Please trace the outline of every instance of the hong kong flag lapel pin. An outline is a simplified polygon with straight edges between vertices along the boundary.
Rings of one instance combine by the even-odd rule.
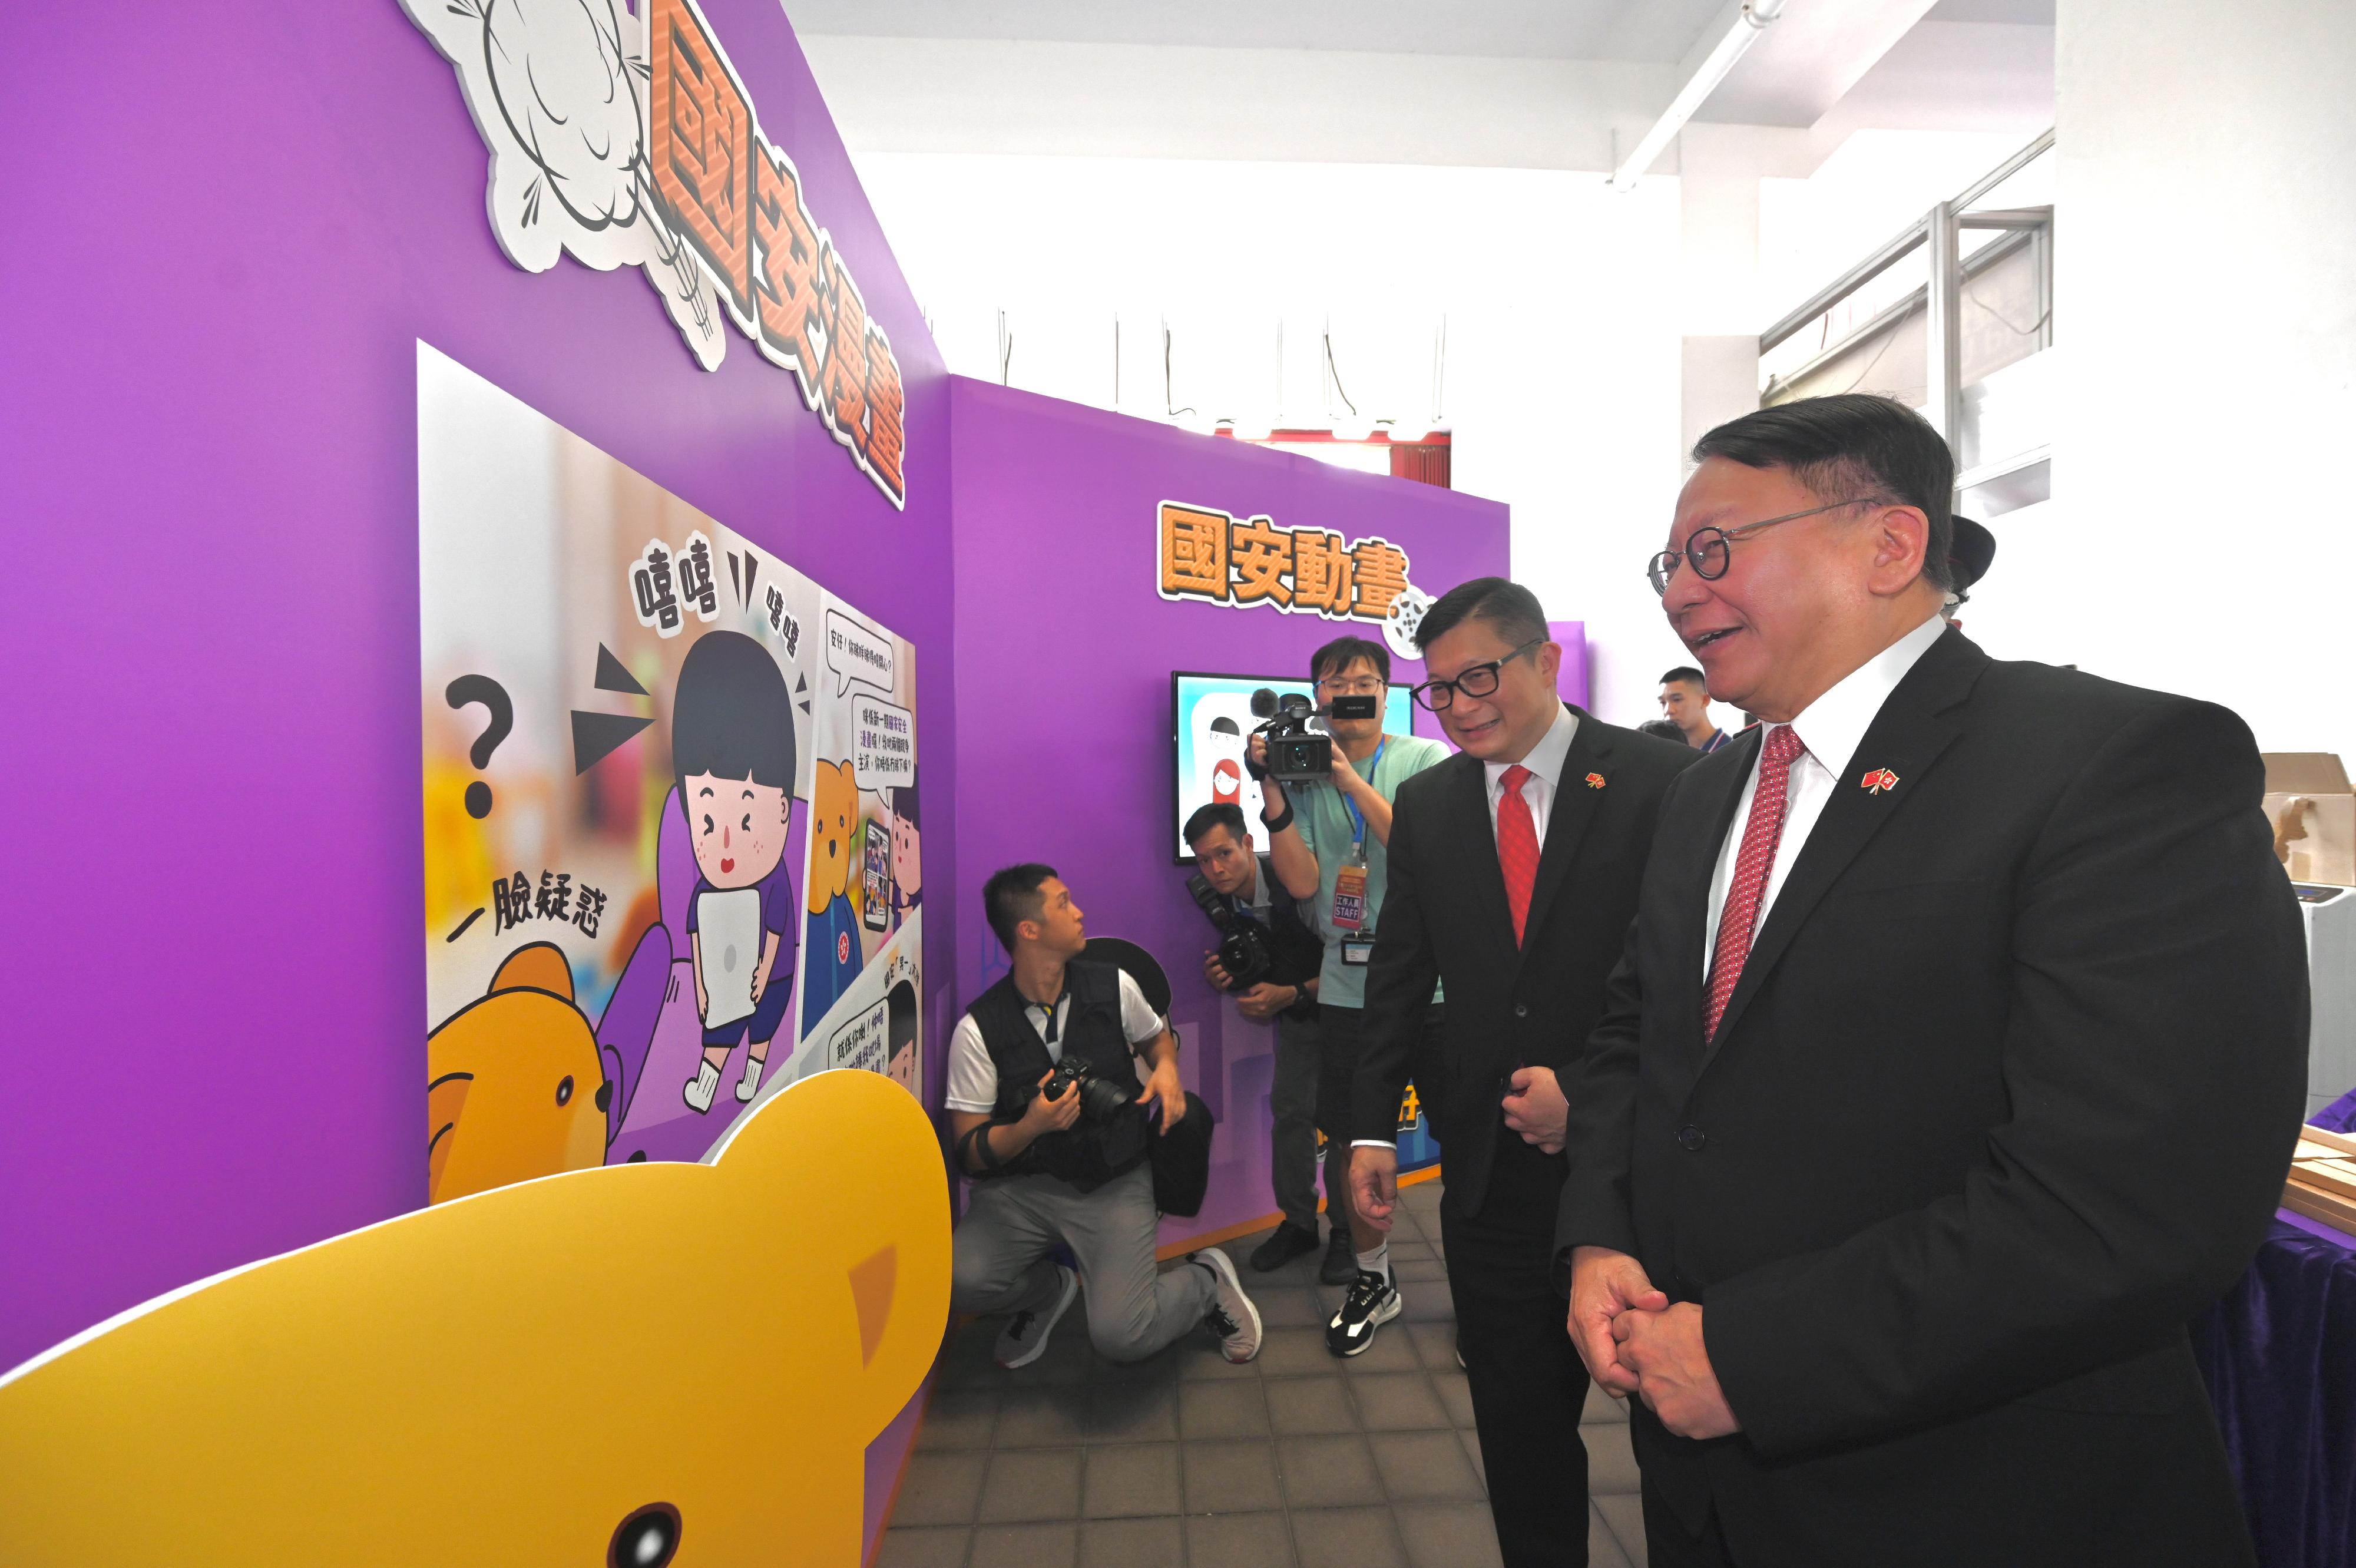
[[[1607,784],[1604,777],[1599,773],[1590,772],[1585,776],[1585,782],[1588,787],[1594,789],[1601,789]]]
[[[1900,781],[1898,776],[1886,767],[1865,773],[1859,784],[1870,793],[1878,795],[1887,789],[1893,789]]]

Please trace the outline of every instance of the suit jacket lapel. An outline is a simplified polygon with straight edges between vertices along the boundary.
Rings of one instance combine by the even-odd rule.
[[[1580,719],[1555,788],[1525,928],[1526,934],[1537,931],[1552,902],[1564,886],[1582,839],[1598,811],[1601,790],[1586,783],[1589,774],[1600,776],[1612,748],[1600,725],[1581,710],[1566,703]]]
[[[1844,770],[1756,935],[1739,981],[1705,1056],[1714,1056],[1815,906],[1881,827],[1907,805],[1919,780],[1958,733],[1959,724],[1946,713],[1965,697],[1989,660],[1958,632],[1950,630],[1933,645],[1890,694],[1860,744],[1856,757],[1826,763]],[[1895,786],[1870,791],[1852,774],[1866,768],[1887,770],[1895,776]]]

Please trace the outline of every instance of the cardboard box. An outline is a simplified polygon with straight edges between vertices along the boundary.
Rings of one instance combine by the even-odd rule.
[[[2356,886],[2356,793],[2338,756],[2327,753],[2265,754],[2265,812],[2275,829],[2276,854],[2294,881]]]

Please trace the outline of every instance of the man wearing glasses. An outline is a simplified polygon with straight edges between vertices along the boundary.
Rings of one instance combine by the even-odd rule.
[[[1355,1212],[1349,1197],[1350,1148],[1354,1131],[1395,1136],[1398,1094],[1370,1129],[1353,1124],[1353,1092],[1364,1011],[1364,979],[1386,903],[1392,802],[1403,780],[1445,759],[1447,749],[1432,739],[1384,734],[1381,716],[1390,672],[1388,651],[1377,641],[1345,635],[1316,650],[1310,663],[1321,708],[1341,696],[1375,696],[1376,717],[1326,721],[1334,743],[1331,782],[1286,785],[1264,778],[1264,811],[1272,866],[1287,892],[1308,904],[1325,948],[1318,984],[1320,1044],[1317,1125],[1326,1137],[1326,1196],[1332,1233],[1321,1279],[1353,1288],[1328,1329],[1328,1346],[1336,1355],[1355,1356],[1371,1344],[1376,1329],[1401,1309],[1384,1235]],[[1411,1027],[1421,1028],[1438,999],[1430,984],[1405,1014]],[[1265,736],[1255,736],[1247,758],[1258,777],[1267,753]]]
[[[1508,1568],[1585,1564],[1590,1526],[1580,1420],[1589,1380],[1566,1329],[1550,1273],[1554,1220],[1565,1173],[1565,1103],[1556,1080],[1603,1012],[1607,978],[1622,952],[1665,791],[1700,755],[1687,746],[1605,724],[1559,700],[1558,658],[1539,603],[1526,588],[1494,576],[1457,586],[1428,609],[1417,633],[1430,680],[1415,691],[1462,751],[1401,789],[1390,829],[1390,892],[1374,956],[1354,1118],[1361,1126],[1352,1173],[1357,1205],[1375,1226],[1387,1227],[1396,1199],[1396,1152],[1372,1114],[1399,1098],[1415,1041],[1402,1016],[1440,978],[1450,997],[1437,1073],[1418,1079],[1428,1103],[1436,1100],[1446,1183],[1440,1210],[1446,1261],[1499,1547]]]
[[[1566,1089],[1572,1163],[1556,1232],[1574,1337],[1599,1382],[1642,1402],[1631,1412],[1654,1568],[1909,1563],[2247,1565],[2253,1550],[2185,1326],[2242,1273],[2272,1217],[2302,1111],[2308,1002],[2301,923],[2260,809],[2264,768],[2248,728],[2224,708],[2029,662],[1995,662],[1946,622],[1954,461],[1936,431],[1892,399],[1845,394],[1760,409],[1704,435],[1650,581],[1713,693],[1762,721],[1671,789],[1609,1007]]]

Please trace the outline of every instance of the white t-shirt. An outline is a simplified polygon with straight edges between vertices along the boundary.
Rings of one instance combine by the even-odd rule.
[[[963,1015],[952,1034],[944,1104],[951,1111],[987,1114],[996,1110],[998,1074],[972,1014]],[[1163,1018],[1152,1009],[1131,977],[1124,972],[1118,975],[1124,1036],[1132,1047],[1152,1041],[1166,1027]],[[1068,988],[1056,1004],[1055,1038],[1049,1042],[1047,1009],[1035,1003],[1027,1004],[1023,1015],[1038,1033],[1052,1060],[1059,1061],[1072,999]]]

